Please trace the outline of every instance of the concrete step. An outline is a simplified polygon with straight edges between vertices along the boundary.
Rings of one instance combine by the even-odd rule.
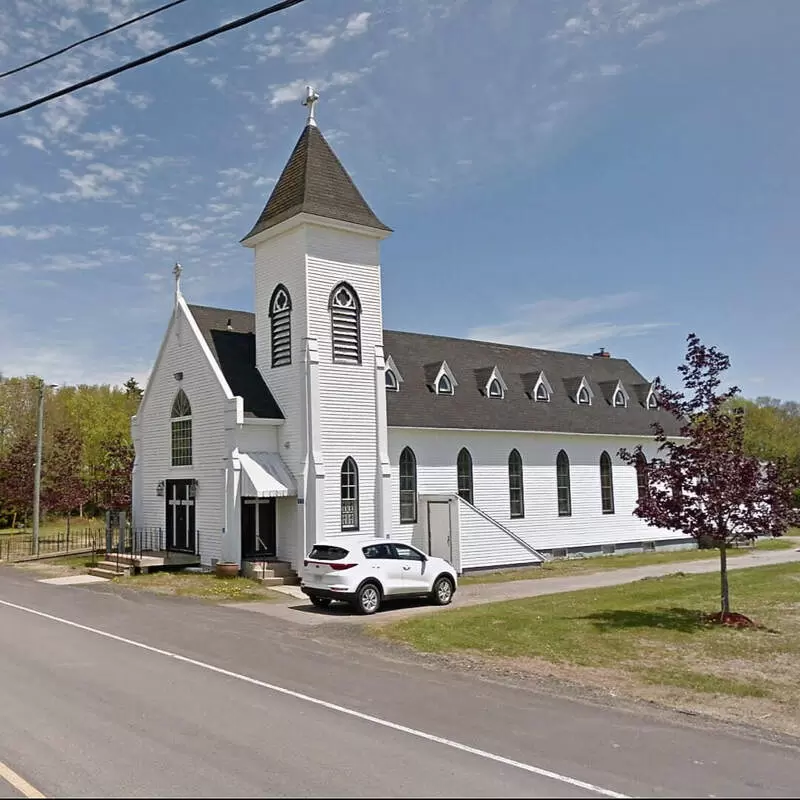
[[[87,574],[110,579],[120,577],[125,574],[112,569],[107,569],[98,566],[89,569]]]
[[[294,577],[295,575],[294,571],[280,570],[269,568],[262,569],[260,567],[244,573],[249,577],[260,579],[273,578],[279,578]]]
[[[284,577],[292,577],[297,575],[288,562],[278,561],[265,561],[261,562],[253,561],[246,561],[243,565],[243,574],[248,576],[257,578]]]
[[[282,576],[280,577],[274,577],[256,578],[262,585],[267,586],[292,585],[299,585],[300,581],[296,576]]]
[[[96,564],[96,568],[104,569],[104,570],[126,575],[130,575],[132,570],[131,565],[120,561],[118,566],[115,560],[108,559],[99,562]]]
[[[130,565],[137,563],[138,559],[130,554],[119,554],[119,556],[114,552],[106,552],[104,557],[106,561],[116,563],[118,558],[120,565]]]
[[[162,566],[167,563],[167,559],[161,556],[144,555],[140,556],[136,556],[127,553],[123,554],[119,554],[119,563],[129,565],[145,566],[149,567],[154,566]],[[117,554],[113,552],[108,552],[104,555],[106,560],[116,562],[117,558]]]

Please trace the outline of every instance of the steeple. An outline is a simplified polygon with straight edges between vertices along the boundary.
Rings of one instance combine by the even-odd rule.
[[[308,95],[304,103],[309,110],[307,123],[260,216],[252,229],[242,241],[245,245],[254,236],[302,212],[325,218],[347,222],[387,232],[392,230],[380,221],[368,205],[317,126],[313,109],[319,97],[309,86]]]

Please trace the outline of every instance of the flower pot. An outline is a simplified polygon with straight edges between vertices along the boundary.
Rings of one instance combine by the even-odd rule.
[[[240,567],[238,563],[234,562],[217,562],[215,569],[216,578],[229,578],[238,576]]]

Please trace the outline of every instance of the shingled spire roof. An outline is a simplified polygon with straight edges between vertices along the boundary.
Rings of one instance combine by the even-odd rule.
[[[326,140],[314,123],[306,125],[258,220],[243,241],[297,214],[304,212],[322,217],[356,224],[384,231],[392,231],[381,222],[370,208]]]

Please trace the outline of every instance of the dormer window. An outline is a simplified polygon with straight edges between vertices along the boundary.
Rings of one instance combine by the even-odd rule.
[[[445,360],[436,364],[431,364],[426,366],[427,380],[427,384],[430,390],[437,394],[446,395],[453,395],[458,383],[452,371]]]
[[[575,402],[580,405],[592,405],[594,397],[594,393],[592,390],[586,377],[583,375],[577,383],[577,387],[575,388],[573,397]]]
[[[387,391],[392,391],[399,392],[401,383],[403,383],[403,378],[391,355],[389,355],[385,361],[385,386]]]
[[[539,372],[530,395],[535,402],[549,402],[553,393],[552,387],[543,371]]]
[[[652,390],[647,397],[647,409],[654,409],[658,408],[658,401],[655,394]]]
[[[476,375],[482,383],[481,390],[484,395],[489,398],[500,399],[504,398],[507,387],[497,366],[494,366],[488,374],[483,370],[476,371]]]
[[[614,393],[613,398],[613,405],[616,407],[626,407],[627,403],[625,396],[621,389],[618,388]]]

